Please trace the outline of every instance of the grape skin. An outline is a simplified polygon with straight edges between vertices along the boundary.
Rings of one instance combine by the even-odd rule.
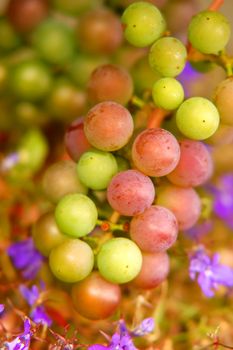
[[[199,218],[201,213],[201,202],[199,196],[193,188],[184,188],[172,185],[165,185],[159,187],[157,192],[156,203],[158,205],[163,206],[172,211],[176,217],[178,222],[179,229],[182,230],[191,228],[195,224]]]
[[[140,250],[136,244],[127,238],[122,238],[120,237],[111,239],[102,245],[98,254],[97,259],[97,263],[100,274],[108,281],[119,284],[126,283],[130,281],[136,277],[140,271],[142,263],[142,255]]]
[[[156,287],[160,284],[166,279],[170,269],[169,255],[165,252],[155,253],[147,253],[143,252],[142,255],[143,258],[141,271],[137,276],[131,283],[135,287],[143,289],[151,289]]]
[[[166,28],[166,23],[160,11],[154,5],[144,2],[137,2],[128,6],[124,12],[122,16],[122,22],[125,26],[124,30],[124,34],[127,40],[133,45],[137,47],[145,47],[150,45],[160,37],[161,37]]]
[[[182,85],[176,79],[172,78],[163,78],[156,81],[153,86],[152,92],[152,96],[155,103],[158,107],[168,110],[173,110],[179,107],[179,105],[183,102],[184,96],[184,91]]]
[[[94,264],[94,255],[92,250],[88,244],[78,239],[68,239],[67,241],[53,248],[49,256],[49,265],[52,272],[57,278],[64,282],[70,283],[74,283],[79,281],[87,277],[91,272],[93,268]]]
[[[225,16],[219,12],[215,11],[202,11],[193,17],[189,25],[188,34],[189,40],[194,48],[205,54],[217,54],[222,50],[223,50],[229,40],[230,36],[231,29],[230,24]]]
[[[198,141],[188,140],[181,140],[180,145],[181,153],[180,160],[177,166],[167,177],[173,184],[184,187],[192,187],[199,186],[205,183],[211,176],[213,172],[213,162],[210,154],[206,146],[202,143]]]
[[[163,176],[171,172],[175,168],[178,163],[180,156],[180,150],[179,145],[177,141],[173,135],[169,132],[163,129],[159,128],[153,129],[147,129],[140,133],[135,140],[133,144],[132,151],[132,158],[135,165],[139,170],[149,176]]]
[[[233,78],[229,76],[229,78],[224,80],[218,85],[213,99],[216,106],[220,114],[220,118],[222,123],[233,126],[233,112],[232,114],[233,106],[233,98],[232,100],[233,92]]]
[[[173,37],[163,37],[155,42],[152,46],[149,53],[149,61],[151,68],[159,73],[165,77],[174,77],[178,75],[183,71],[186,61],[187,54],[185,46],[177,39]]]
[[[110,204],[113,209],[117,211],[122,215],[131,216],[138,214],[142,212],[151,205],[154,199],[155,193],[154,185],[153,184],[149,177],[148,177],[136,170],[126,170],[128,171],[123,171],[114,176],[109,185],[107,191],[107,197]]]
[[[134,126],[132,117],[128,110],[119,104],[110,101],[106,101],[98,104],[93,107],[87,114],[84,121],[84,131],[87,138],[90,143],[91,144],[98,149],[105,151],[114,151],[119,149],[126,145],[132,135]]]
[[[176,120],[177,126],[184,136],[196,140],[203,140],[208,138],[214,134],[217,129],[219,125],[219,114],[217,109],[212,102],[205,98],[199,97],[193,97],[188,99],[182,103],[177,111],[176,116]]]
[[[162,252],[170,248],[175,242],[177,238],[178,230],[178,225],[177,220],[173,213],[169,210],[165,208],[160,206],[154,205],[147,209],[142,213],[134,217],[133,218],[130,224],[130,235],[132,240],[138,245],[141,250],[145,252],[152,253]]]
[[[117,284],[113,284],[103,279],[99,273],[95,271],[91,273],[88,277],[74,285],[71,292],[72,298],[75,308],[82,316],[92,320],[98,320],[107,318],[111,316],[116,310],[120,303],[121,299],[121,289]]]

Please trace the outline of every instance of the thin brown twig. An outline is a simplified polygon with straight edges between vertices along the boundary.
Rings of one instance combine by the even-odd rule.
[[[213,0],[210,5],[209,4],[208,10],[212,11],[216,11],[223,5],[224,1],[225,0]]]

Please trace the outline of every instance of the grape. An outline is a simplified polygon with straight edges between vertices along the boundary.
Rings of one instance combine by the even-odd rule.
[[[63,23],[51,18],[49,18],[41,23],[36,29],[33,36],[33,44],[36,49],[42,58],[48,62],[54,64],[63,64],[68,62],[71,58],[73,56],[75,43],[73,30]]]
[[[170,267],[169,258],[166,252],[154,253],[144,253],[143,251],[142,258],[143,256],[142,266],[141,270],[137,277],[132,281],[132,285],[139,288],[146,289],[151,289],[156,287],[162,282],[166,279],[169,272]]]
[[[229,77],[221,82],[217,87],[216,92],[215,90],[214,102],[219,112],[221,121],[222,123],[227,124],[233,126],[233,112],[232,114],[233,106],[233,98],[232,100],[233,92],[233,78]]]
[[[136,61],[131,70],[131,74],[134,82],[134,87],[137,93],[141,94],[142,93],[146,90],[151,90],[155,82],[156,81],[162,77],[159,73],[152,70],[149,64],[147,55],[145,56]]]
[[[107,59],[106,58],[97,56],[97,57],[85,54],[83,54],[79,53],[77,56],[72,59],[68,67],[68,74],[75,84],[82,88],[86,88],[86,86],[90,77],[92,72],[100,65],[106,63]]]
[[[183,102],[180,106],[177,112],[176,117],[176,122],[179,129],[186,137],[196,140],[203,140],[209,137],[214,134],[218,127],[219,123],[219,116],[218,111],[212,102],[205,98],[199,97],[192,97]]]
[[[150,50],[149,57],[149,61],[151,68],[159,73],[163,76],[168,77],[174,77],[180,74],[184,68],[186,60],[187,54],[185,46],[177,39],[173,37],[165,37],[156,41],[152,46]]]
[[[47,16],[49,7],[48,4],[48,0],[10,0],[7,9],[7,15],[9,19],[12,24],[18,31],[23,32],[29,32],[33,29]]]
[[[83,51],[88,53],[103,54],[108,54],[112,53],[121,45],[122,39],[122,32],[121,23],[118,17],[110,10],[105,8],[101,8],[94,11],[89,12],[80,18],[78,29],[78,40]]]
[[[127,40],[133,45],[139,47],[145,47],[151,45],[155,41],[162,36],[166,28],[166,24],[164,19],[160,11],[154,5],[144,2],[137,2],[128,6],[124,12],[122,16],[122,20],[124,27],[124,34]]]
[[[78,176],[82,183],[88,187],[94,190],[101,190],[106,189],[110,181],[114,175],[118,172],[118,168],[117,163],[115,157],[111,153],[93,149],[86,152],[82,154],[81,158],[80,158],[77,166],[77,170]]]
[[[61,199],[58,204],[55,210],[55,216],[56,222],[60,230],[64,233],[71,236],[77,237],[81,237],[86,235],[92,231],[96,225],[96,221],[98,216],[96,207],[93,201],[86,196],[82,194],[68,194]]]
[[[16,118],[24,125],[35,125],[35,124],[40,126],[45,124],[48,120],[48,116],[45,111],[38,106],[31,102],[22,101],[17,103],[16,102],[14,110]]]
[[[76,169],[76,164],[72,161],[67,160],[63,160],[56,163],[50,166],[46,171],[43,177],[43,181],[42,185],[45,194],[51,202],[57,203],[62,197],[68,194],[75,193],[79,193],[86,194],[88,190],[85,185],[81,183],[78,177]]]
[[[49,70],[44,64],[39,61],[27,61],[29,60],[16,64],[10,73],[10,78],[9,82],[10,88],[15,95],[21,99],[29,101],[37,101],[43,99],[47,95],[50,90],[52,82],[52,78]]]
[[[6,52],[10,50],[14,49],[20,45],[20,39],[19,37],[12,26],[10,22],[3,18],[0,18],[0,52]]]
[[[92,320],[96,320],[103,319],[110,317],[116,310],[120,303],[121,299],[121,290],[119,286],[111,283],[103,279],[98,272],[92,272],[89,276],[82,281],[76,284],[72,288],[72,298],[75,308],[82,316]]]
[[[86,94],[82,91],[73,85],[72,83],[65,79],[59,79],[54,85],[49,96],[47,101],[48,109],[50,113],[54,117],[58,119],[62,119],[65,121],[69,120],[73,120],[76,116],[83,113],[85,109],[86,105]]]
[[[107,101],[98,104],[91,109],[88,113],[84,121],[84,131],[87,138],[90,143],[95,147],[101,150],[106,151],[112,151],[117,150],[121,148],[127,144],[133,132],[133,120],[131,115],[127,109],[120,105],[114,102]]]
[[[210,138],[206,139],[206,142],[211,145],[217,146],[221,145],[225,145],[233,143],[233,126],[228,125],[220,124],[218,129],[217,130]]]
[[[196,223],[200,216],[201,212],[201,202],[199,196],[193,188],[185,188],[179,187],[172,185],[167,185],[163,186],[159,186],[156,199],[156,204],[162,206],[166,207],[168,209],[173,212],[177,219],[179,228],[181,230],[189,229]]]
[[[102,1],[100,0],[52,0],[53,6],[60,11],[68,15],[75,16],[76,16],[82,13],[91,9],[96,6],[101,5]]]
[[[88,141],[84,133],[83,117],[79,117],[73,121],[66,131],[65,136],[65,143],[66,149],[71,158],[75,161],[78,161],[81,155],[88,150],[91,146]]]
[[[107,191],[107,197],[110,204],[113,209],[117,211],[122,215],[131,216],[141,213],[152,204],[155,195],[155,191],[154,186],[150,178],[144,175],[136,170],[127,170],[121,172],[114,176],[109,185]]]
[[[152,92],[152,96],[154,101],[157,106],[166,110],[173,110],[179,107],[179,105],[183,102],[184,96],[184,91],[182,85],[176,79],[172,78],[163,78],[158,80],[157,80],[153,86]]]
[[[74,283],[82,280],[88,276],[91,272],[93,268],[94,264],[94,255],[91,249],[88,244],[78,239],[68,239],[68,240],[52,249],[52,250],[49,256],[49,265],[52,272],[57,278],[64,282],[70,283]]]
[[[67,240],[67,236],[63,235],[58,228],[56,223],[55,221],[54,214],[53,212],[49,212],[44,214],[43,214],[37,221],[34,225],[33,229],[33,233],[32,233],[35,246],[42,254],[43,255],[47,257],[50,253],[53,248]]]
[[[132,239],[139,247],[142,250],[149,253],[162,252],[166,250],[172,246],[175,242],[177,238],[178,230],[178,224],[176,218],[173,213],[169,210],[163,207],[155,205],[147,209],[142,213],[134,217],[133,218],[130,225],[130,235]]]
[[[140,133],[135,140],[133,144],[132,151],[132,158],[135,165],[138,169],[144,173],[149,176],[163,176],[171,172],[176,166],[179,160],[180,156],[180,150],[179,145],[177,141],[173,135],[169,132],[165,130],[160,128],[154,129],[147,129]]]
[[[219,51],[223,50],[229,40],[230,36],[230,23],[224,15],[219,12],[215,11],[210,11],[206,10],[208,11],[203,11],[194,16],[189,24],[188,35],[189,40],[194,48],[205,54],[218,54]]]
[[[132,96],[133,90],[133,85],[132,78],[126,70],[120,66],[111,64],[106,64],[98,67],[92,74],[88,84],[88,95],[91,102],[96,103],[104,101],[114,101],[123,105],[127,104]]]
[[[167,25],[171,33],[176,33],[177,36],[181,36],[181,37],[187,32],[188,26],[190,22],[192,17],[199,9],[199,4],[194,0],[186,1],[188,0],[172,0],[174,1],[169,1],[166,6],[164,11],[165,13],[165,17],[167,21]]]
[[[109,240],[101,246],[100,250],[97,256],[97,262],[99,271],[102,276],[108,281],[119,284],[126,283],[130,281],[136,277],[140,271],[142,264],[142,255],[140,250],[135,243],[128,239],[119,237],[120,238],[114,238]]]
[[[115,156],[116,162],[117,160],[118,172],[119,172],[127,170],[130,168],[129,163],[126,159],[120,156]]]
[[[197,141],[187,140],[181,140],[180,143],[180,149],[181,151],[180,160],[177,166],[167,177],[173,184],[184,187],[192,187],[199,186],[203,184],[211,177],[213,170],[213,164],[210,153],[206,147],[203,143]]]

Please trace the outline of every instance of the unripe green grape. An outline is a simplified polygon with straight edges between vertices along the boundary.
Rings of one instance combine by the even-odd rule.
[[[118,172],[119,172],[127,170],[130,168],[129,162],[124,158],[120,156],[115,156],[116,162],[117,160]]]
[[[184,96],[184,91],[182,86],[180,82],[173,78],[163,78],[157,81],[156,81],[153,87],[152,92],[152,96],[154,101],[157,106],[166,110],[173,110],[179,107],[179,105],[183,102]]]
[[[80,180],[77,174],[76,167],[76,163],[72,161],[68,160],[63,160],[58,162],[57,162],[48,167],[43,176],[42,185],[44,192],[46,196],[51,202],[56,203],[63,197],[68,194],[74,193],[78,193],[87,194],[88,190],[86,186],[80,182]]]
[[[192,97],[183,102],[180,106],[177,112],[176,117],[176,122],[179,129],[184,135],[192,139],[197,140],[203,140],[209,137],[214,134],[218,127],[219,123],[219,114],[217,109],[212,102],[205,98],[199,97]]]
[[[193,17],[189,25],[188,34],[189,40],[194,48],[205,54],[218,54],[219,51],[223,50],[229,40],[231,30],[229,22],[225,16],[219,12],[215,11],[208,11],[208,10],[199,13]]]
[[[97,259],[98,268],[101,275],[107,280],[113,283],[121,284],[122,283],[126,283],[130,281],[136,277],[140,271],[142,264],[142,255],[140,250],[136,244],[129,239],[119,237],[121,238],[114,238],[110,240],[103,244],[98,254]]]
[[[32,233],[35,246],[41,253],[43,255],[47,257],[50,253],[53,248],[60,244],[64,242],[68,239],[67,236],[61,233],[56,224],[53,212],[49,212],[42,215],[33,226],[33,231]]]
[[[80,281],[88,276],[91,272],[93,268],[94,264],[94,255],[92,250],[88,244],[78,239],[68,239],[68,240],[54,248],[51,252],[49,258],[49,265],[52,272],[57,278],[64,282],[73,283]]]
[[[106,189],[110,181],[114,175],[118,172],[118,168],[116,159],[110,152],[106,152],[98,150],[92,149],[92,150],[85,152],[81,157],[77,165],[77,170],[78,176],[82,183],[83,183],[88,187],[94,190],[101,190]]]
[[[19,98],[28,101],[37,101],[42,99],[49,93],[52,83],[52,79],[51,74],[47,67],[39,61],[35,61],[31,60],[30,61],[26,61],[19,63],[14,67],[10,73],[10,78],[9,82],[10,88],[15,95]]]
[[[71,58],[73,56],[75,43],[74,38],[74,34],[71,28],[63,23],[56,20],[50,18],[41,23],[36,29],[33,38],[33,44],[42,58],[48,62],[54,64],[63,64],[68,62]]]
[[[182,42],[177,39],[173,37],[165,37],[156,41],[152,46],[150,50],[149,57],[149,61],[151,68],[159,73],[163,76],[168,77],[174,77],[180,74],[184,68],[186,60],[187,54],[186,49]]]
[[[97,6],[101,6],[102,0],[52,0],[52,3],[55,8],[56,9],[64,13],[72,16],[76,16],[93,8]]]
[[[1,18],[0,21],[0,52],[2,51],[4,52],[14,49],[18,46],[19,46],[20,42],[21,41],[19,37],[12,26],[5,18]]]
[[[127,40],[133,45],[139,47],[145,47],[150,45],[159,38],[161,37],[166,28],[166,24],[164,19],[161,13],[157,8],[157,7],[149,3],[143,2],[137,2],[128,6],[124,12],[122,17],[122,21],[125,26],[124,34]]]
[[[59,202],[55,210],[55,216],[56,222],[60,230],[64,233],[70,236],[79,237],[85,236],[93,230],[96,224],[97,216],[98,216],[96,207],[94,203],[91,199],[86,196],[82,194],[69,194],[62,198]]]

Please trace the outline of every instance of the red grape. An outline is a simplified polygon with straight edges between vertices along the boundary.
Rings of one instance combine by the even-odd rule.
[[[187,139],[180,141],[180,145],[181,153],[180,160],[177,166],[168,176],[169,180],[176,185],[186,187],[193,187],[201,185],[207,181],[211,177],[213,170],[213,164],[211,156],[206,146],[202,142],[191,140]]]
[[[120,214],[128,216],[132,216],[143,212],[146,208],[150,207],[154,199],[155,193],[154,186],[150,178],[136,170],[127,170],[119,173],[114,176],[111,181],[108,187],[107,192],[107,197],[110,204],[112,208],[120,213]]]
[[[175,242],[177,237],[178,231],[178,225],[177,220],[173,213],[169,210],[163,207],[155,205],[157,206],[152,206],[133,218],[130,225],[130,235],[133,241],[135,241],[139,248],[146,252],[154,253],[155,252],[161,252],[166,250],[172,246]]]
[[[119,104],[110,101],[106,101],[98,104],[91,109],[88,113],[84,120],[84,131],[87,138],[90,143],[95,147],[101,150],[106,151],[114,151],[119,149],[126,145],[132,135],[133,131],[133,120],[131,115],[128,110]]]
[[[132,151],[132,158],[135,165],[138,169],[144,173],[149,176],[163,176],[170,173],[176,166],[179,160],[180,156],[180,150],[179,145],[177,141],[173,135],[169,132],[163,129],[159,128],[153,128],[151,129],[147,129],[140,133],[135,140],[133,144]]]

